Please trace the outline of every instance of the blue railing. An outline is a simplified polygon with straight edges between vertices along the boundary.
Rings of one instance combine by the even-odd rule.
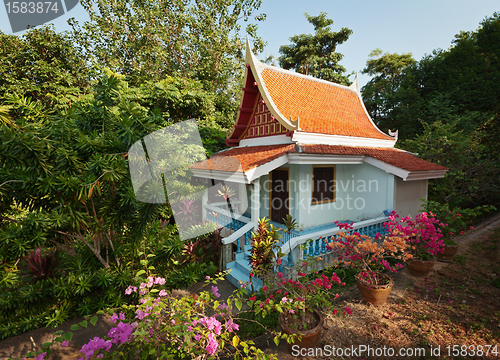
[[[285,261],[287,265],[293,265],[294,250],[304,244],[311,240],[306,248],[298,257],[298,259],[306,259],[312,256],[321,256],[319,255],[330,253],[331,251],[327,249],[327,243],[335,241],[335,235],[342,230],[337,227],[333,227],[331,228],[322,230],[317,232],[291,237],[281,248],[282,253],[288,255],[281,262]],[[383,225],[389,219],[386,217],[382,217],[374,219],[367,220],[356,223],[353,224],[353,229],[349,231],[350,233],[355,232],[372,237],[379,233],[383,236],[386,232],[386,231]]]

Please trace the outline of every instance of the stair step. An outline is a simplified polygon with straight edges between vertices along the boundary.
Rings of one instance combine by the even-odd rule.
[[[239,253],[235,254],[235,256],[236,261],[237,260],[241,260],[248,261],[248,255],[250,254],[244,253]]]
[[[235,262],[236,268],[237,268],[241,271],[249,276],[250,272],[252,272],[252,268],[250,264],[247,260],[236,260]]]
[[[249,270],[246,266],[250,266],[249,264],[245,265],[238,261],[235,261],[227,264],[227,269],[231,271],[226,275],[226,279],[239,289],[241,285],[240,281],[243,283],[250,281]],[[258,291],[262,286],[262,282],[259,278],[254,276],[252,280],[254,284],[254,291]],[[251,285],[246,288],[251,292]]]

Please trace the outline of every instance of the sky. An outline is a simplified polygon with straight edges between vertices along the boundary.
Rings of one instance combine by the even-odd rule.
[[[280,45],[290,44],[289,39],[292,35],[313,33],[313,26],[307,22],[304,13],[315,16],[324,11],[334,23],[331,27],[333,31],[338,31],[344,26],[354,31],[345,43],[337,47],[337,51],[344,55],[341,65],[345,66],[347,73],[360,72],[364,68],[372,50],[379,48],[384,52],[403,54],[412,52],[414,59],[419,60],[426,54],[431,54],[434,49],[448,49],[455,35],[462,31],[475,31],[483,19],[492,16],[494,12],[500,11],[500,2],[496,0],[419,0],[415,1],[401,0],[342,0],[263,0],[263,4],[256,14],[265,12],[267,20],[259,23],[258,35],[264,39],[268,44],[264,52],[257,57],[263,59],[271,55],[278,58]],[[74,9],[53,21],[57,31],[70,30],[66,22],[71,16],[80,22],[88,21],[88,16],[79,3]],[[8,34],[12,34],[5,6],[0,11],[0,31]],[[360,87],[371,78],[359,73]],[[354,75],[349,78],[354,81]]]

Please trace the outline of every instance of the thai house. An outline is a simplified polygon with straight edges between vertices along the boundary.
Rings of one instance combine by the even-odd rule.
[[[258,61],[247,46],[245,75],[240,106],[234,128],[228,132],[226,142],[229,148],[216,154],[208,160],[194,165],[191,169],[195,176],[224,182],[236,192],[232,204],[233,215],[220,203],[204,203],[206,218],[224,225],[230,229],[223,240],[224,248],[223,254],[224,266],[231,270],[228,279],[236,285],[240,281],[247,281],[251,269],[245,255],[248,251],[251,231],[256,227],[259,218],[268,217],[272,223],[283,228],[283,220],[288,213],[295,219],[300,229],[284,235],[281,250],[286,256],[282,264],[289,265],[308,255],[328,255],[325,239],[339,231],[334,221],[351,221],[359,232],[372,235],[382,230],[389,212],[394,210],[402,215],[416,215],[420,209],[420,199],[427,199],[428,179],[444,177],[447,169],[419,158],[414,154],[395,148],[398,133],[384,134],[372,121],[363,103],[357,81],[348,87],[271,66]],[[314,240],[305,251],[300,245],[310,239]]]

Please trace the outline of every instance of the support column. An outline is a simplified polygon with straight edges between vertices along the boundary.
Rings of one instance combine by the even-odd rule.
[[[206,205],[208,201],[208,189],[205,189],[204,194],[202,198],[202,210],[201,208],[202,214],[202,222],[205,223],[207,214],[206,215],[206,210],[204,207],[205,203]]]
[[[260,178],[256,178],[253,182],[252,181],[253,185],[251,192],[251,219],[254,225],[254,226],[255,231],[258,227],[258,222],[260,214]]]
[[[239,214],[242,215],[247,210],[248,206],[248,201],[247,196],[246,185],[242,183],[240,183],[239,185],[238,183],[239,189],[238,200],[240,201],[239,206]]]
[[[222,247],[222,265],[221,270],[225,270],[227,267],[227,265],[228,263],[233,261],[232,254],[232,244],[223,244]]]

